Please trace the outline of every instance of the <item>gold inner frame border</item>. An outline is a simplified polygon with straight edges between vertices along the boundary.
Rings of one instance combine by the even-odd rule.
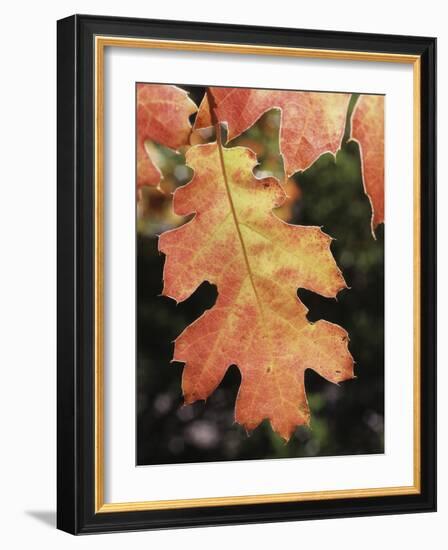
[[[420,238],[420,193],[421,185],[420,176],[421,134],[420,130],[421,110],[420,86],[421,82],[421,56],[389,53],[316,49],[240,44],[132,38],[109,36],[96,36],[94,42],[95,78],[95,172],[94,176],[95,206],[95,274],[94,283],[95,303],[94,322],[95,330],[94,363],[94,404],[95,416],[94,427],[95,451],[94,484],[95,488],[94,505],[95,513],[121,512],[269,503],[294,502],[419,494],[421,490],[421,432],[420,417],[421,399],[420,376],[421,363],[420,352],[420,283],[421,261]],[[413,65],[413,247],[414,254],[413,273],[413,296],[414,300],[413,323],[414,344],[413,357],[413,485],[372,488],[234,496],[110,503],[104,502],[104,298],[104,81],[104,53],[106,47],[136,48],[245,54],[375,62],[404,63]]]

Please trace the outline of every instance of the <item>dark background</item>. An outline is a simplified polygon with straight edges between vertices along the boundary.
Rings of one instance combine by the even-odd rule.
[[[239,368],[231,366],[221,384],[207,401],[184,406],[181,391],[182,363],[171,363],[174,339],[206,309],[212,306],[216,298],[216,288],[206,282],[186,301],[176,306],[174,301],[160,296],[164,258],[157,250],[157,235],[186,221],[171,212],[171,191],[190,180],[191,171],[185,167],[183,155],[154,145],[153,152],[163,173],[162,192],[152,189],[144,190],[138,207],[137,240],[137,465],[229,460],[380,453],[384,452],[384,225],[379,226],[374,239],[370,228],[371,208],[363,189],[358,144],[348,141],[350,113],[356,100],[356,94],[351,100],[343,146],[336,156],[325,154],[305,172],[297,174],[286,183],[288,202],[275,213],[290,223],[321,226],[333,238],[332,251],[350,289],[343,290],[335,301],[301,289],[297,294],[309,309],[308,318],[312,321],[323,319],[339,324],[348,331],[350,338],[349,348],[356,362],[355,371],[357,378],[337,386],[326,381],[310,370],[306,371],[305,381],[311,413],[311,426],[298,428],[287,444],[264,422],[248,436],[243,428],[234,422],[234,405],[240,381]],[[260,163],[257,176],[274,175],[283,181],[282,160],[278,149],[279,111],[273,110],[267,113],[247,132],[228,145],[246,145],[256,152]],[[198,105],[206,88],[183,86]]]

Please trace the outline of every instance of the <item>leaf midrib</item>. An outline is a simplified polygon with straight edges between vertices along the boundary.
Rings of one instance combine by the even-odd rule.
[[[254,294],[262,319],[262,326],[269,340],[270,336],[266,328],[265,317],[263,305],[258,293],[255,283],[249,258],[242,233],[240,228],[240,224],[233,199],[232,193],[227,174],[225,163],[222,143],[220,129],[218,126],[217,131],[217,144],[224,183],[232,214],[238,236],[241,246],[247,271]]]

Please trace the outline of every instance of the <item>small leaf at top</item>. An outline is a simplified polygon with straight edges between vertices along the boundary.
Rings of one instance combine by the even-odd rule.
[[[384,96],[378,95],[361,95],[354,108],[351,123],[351,139],[358,143],[360,150],[363,183],[365,192],[369,198],[372,209],[372,217],[371,222],[373,235],[377,226],[384,221],[384,104]]]
[[[276,107],[281,110],[280,149],[284,159],[286,175],[289,176],[298,171],[304,171],[310,166],[324,153],[329,152],[335,154],[340,147],[345,128],[346,117],[350,94],[341,93],[287,91],[240,88],[228,88],[215,87],[209,89],[215,102],[215,113],[219,121],[228,123],[228,141],[238,136],[249,128],[267,111]],[[205,128],[212,125],[208,98],[206,94],[198,111],[195,123],[195,129]]]
[[[137,161],[137,186],[157,186],[161,180],[161,172],[151,158],[145,146],[145,141],[150,140],[175,150],[184,145],[188,144],[191,128],[189,116],[197,111],[197,107],[185,91],[175,86],[138,83],[137,88],[137,141],[136,145]]]

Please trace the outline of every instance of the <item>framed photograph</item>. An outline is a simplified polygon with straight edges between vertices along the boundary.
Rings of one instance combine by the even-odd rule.
[[[436,39],[429,38],[75,15],[58,21],[58,527],[72,534],[433,511],[436,507],[435,106]]]

